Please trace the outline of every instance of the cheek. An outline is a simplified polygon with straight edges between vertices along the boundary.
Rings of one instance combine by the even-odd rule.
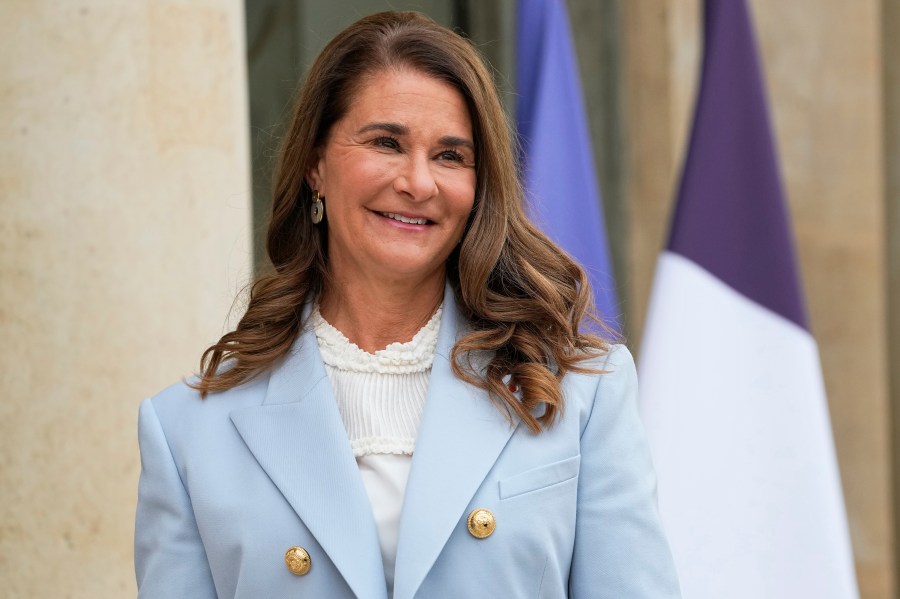
[[[455,216],[462,221],[460,227],[465,223],[474,205],[475,185],[475,179],[474,174],[470,177],[462,177],[447,188],[448,192],[447,198],[451,204],[451,208]]]
[[[353,188],[360,191],[367,188],[373,188],[383,186],[395,176],[396,164],[392,161],[381,156],[369,156],[364,159],[359,160],[349,166],[346,170],[351,176],[353,180]]]
[[[341,195],[351,198],[358,198],[385,185],[392,178],[392,170],[396,167],[382,156],[368,154],[361,152],[353,153],[341,154],[331,158],[327,173],[326,187],[332,196]]]

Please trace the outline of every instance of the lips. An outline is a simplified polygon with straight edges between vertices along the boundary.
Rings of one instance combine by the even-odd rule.
[[[403,215],[387,212],[378,212],[381,216],[404,223],[418,225],[425,225],[430,223],[429,219],[418,217],[408,217]]]

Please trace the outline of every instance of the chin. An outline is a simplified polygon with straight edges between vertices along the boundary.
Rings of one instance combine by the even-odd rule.
[[[406,273],[423,272],[432,272],[445,264],[449,254],[440,253],[419,248],[403,248],[402,251],[391,251],[385,252],[375,258],[382,267]]]
[[[381,264],[381,270],[389,277],[393,277],[405,279],[419,279],[424,280],[432,276],[437,272],[443,272],[445,261],[429,262],[424,262],[420,260],[412,260],[408,254],[405,254],[386,261]]]

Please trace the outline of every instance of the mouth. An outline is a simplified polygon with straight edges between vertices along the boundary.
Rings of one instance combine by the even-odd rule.
[[[377,212],[380,216],[387,218],[406,224],[421,225],[433,224],[432,221],[425,218],[417,217],[409,217],[395,213],[385,212]]]

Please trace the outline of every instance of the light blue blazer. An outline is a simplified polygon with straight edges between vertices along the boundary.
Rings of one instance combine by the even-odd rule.
[[[659,599],[680,597],[672,559],[660,525],[655,499],[655,479],[636,407],[636,378],[631,354],[621,345],[593,364],[610,372],[602,375],[567,375],[563,382],[566,407],[560,419],[547,431],[535,435],[516,421],[511,424],[482,391],[457,379],[451,372],[450,351],[465,325],[455,306],[452,293],[447,293],[433,369],[401,514],[393,598],[562,598]],[[146,599],[387,598],[376,523],[311,330],[304,331],[285,360],[267,376],[203,400],[183,383],[171,387],[141,404],[139,431],[142,467],[136,522],[135,555],[139,597]],[[482,540],[467,531],[467,516],[475,508],[488,508],[496,517],[495,533]],[[305,576],[295,576],[285,567],[284,552],[293,545],[307,549],[313,566]]]

